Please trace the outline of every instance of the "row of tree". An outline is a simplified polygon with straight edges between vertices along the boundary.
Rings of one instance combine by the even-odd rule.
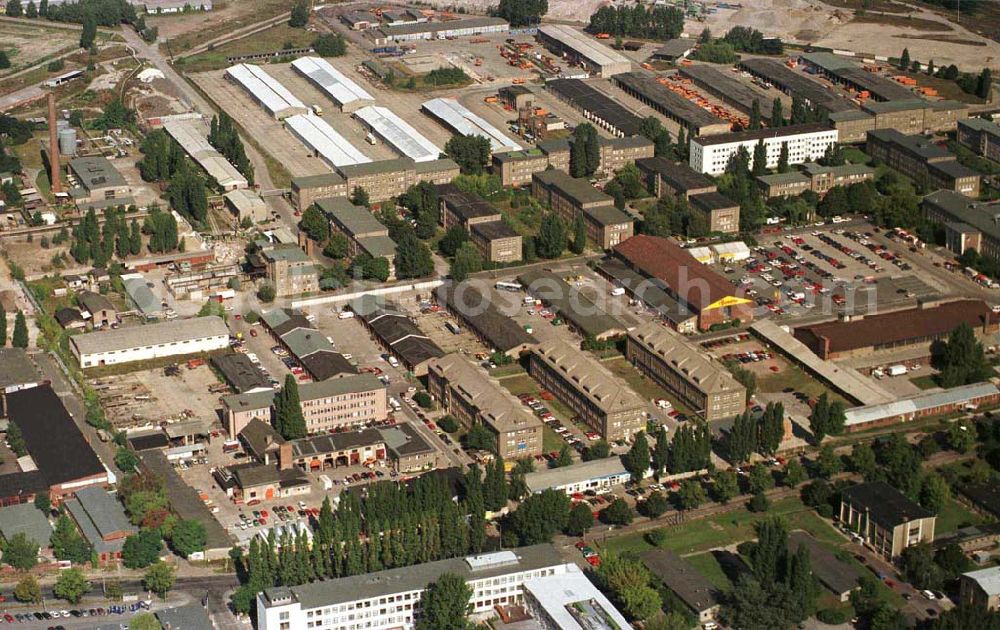
[[[676,7],[657,6],[649,8],[641,4],[628,6],[603,6],[590,16],[590,20],[587,30],[592,33],[604,33],[620,36],[634,37],[664,41],[677,38],[683,30],[684,20],[684,11]]]
[[[105,208],[103,226],[99,226],[95,210],[89,209],[83,220],[73,227],[69,253],[79,265],[91,262],[97,267],[104,267],[116,257],[123,261],[128,255],[136,255],[141,251],[142,239],[140,226],[134,217],[130,222],[126,220],[126,207]]]
[[[250,185],[254,185],[254,171],[253,166],[246,154],[243,143],[236,128],[230,116],[223,112],[211,119],[210,132],[208,138],[209,143],[225,157],[248,181]]]

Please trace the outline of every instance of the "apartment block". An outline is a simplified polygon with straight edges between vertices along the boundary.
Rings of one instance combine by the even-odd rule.
[[[808,190],[812,191],[823,197],[832,187],[850,185],[873,179],[875,171],[869,166],[858,164],[846,164],[839,166],[826,166],[810,162],[802,165],[800,170],[791,172],[757,176],[757,184],[767,198],[796,196]]]
[[[545,389],[551,392],[578,415],[580,419],[607,440],[628,439],[637,432],[645,428],[644,411],[647,405],[643,400],[596,360],[587,356],[580,350],[560,340],[554,339],[540,344],[534,348],[530,357],[529,370],[531,376]]]
[[[566,172],[555,170],[547,170],[534,174],[532,184],[532,193],[535,198],[549,205],[570,226],[574,225],[578,215],[582,215],[587,227],[588,238],[604,249],[609,249],[633,236],[633,219],[615,207],[612,198],[590,185],[586,179],[570,177]]]
[[[503,221],[499,209],[476,194],[463,191],[451,183],[437,185],[440,208],[441,225],[447,229],[455,225],[463,227],[470,235],[470,240],[479,250],[485,260],[492,262],[514,262],[522,259],[522,237]]]
[[[960,255],[970,248],[976,249],[979,254],[994,261],[1000,260],[1000,203],[978,201],[950,190],[939,190],[928,195],[922,200],[921,205],[927,220],[944,224],[947,246],[953,253]]]
[[[337,173],[293,178],[291,186],[293,203],[298,210],[303,211],[318,199],[328,197],[348,197],[359,187],[367,192],[372,203],[378,203],[403,194],[411,185],[424,181],[439,184],[449,182],[461,172],[458,165],[450,159],[439,159],[419,163],[407,157],[337,167]]]
[[[522,236],[501,220],[492,222],[473,224],[470,231],[470,240],[479,250],[484,260],[492,262],[507,263],[520,261],[523,256],[523,247]]]
[[[971,118],[957,122],[957,137],[959,143],[975,152],[979,155],[991,160],[1000,162],[1000,126],[995,122],[981,118]]]
[[[730,419],[743,412],[746,406],[746,389],[733,378],[725,368],[690,344],[679,334],[655,322],[650,322],[628,333],[625,356],[641,372],[668,390],[707,421]]]
[[[879,481],[851,486],[842,490],[839,519],[842,523],[862,536],[864,544],[890,562],[897,560],[906,548],[933,541],[936,516],[924,508],[918,505],[887,483]]]
[[[294,207],[301,212],[303,212],[321,198],[348,197],[351,191],[347,188],[347,181],[338,173],[327,173],[318,175],[293,177],[291,181],[291,197]]]
[[[520,186],[532,183],[532,175],[550,168],[569,173],[570,140],[564,138],[539,142],[534,149],[493,154],[492,162],[494,174],[500,175],[502,186]],[[609,176],[624,166],[637,160],[654,157],[654,144],[647,138],[640,136],[614,138],[599,137],[601,159],[598,166],[598,172]]]
[[[783,145],[787,147],[789,164],[793,165],[817,160],[823,157],[829,148],[838,142],[838,131],[820,122],[782,127],[743,131],[691,138],[689,166],[697,172],[718,175],[725,171],[732,157],[742,147],[750,157],[751,167],[755,146],[762,142],[766,150],[767,168],[777,168]]]
[[[892,168],[912,179],[925,182],[930,188],[949,190],[974,198],[979,196],[980,186],[980,174],[958,163],[955,156],[926,137],[917,135],[908,136],[892,129],[873,130],[868,133],[865,150],[869,155],[882,161]]]
[[[341,427],[354,426],[385,419],[387,415],[386,386],[372,374],[360,374],[302,384],[299,388],[301,406],[309,433],[324,432]],[[250,421],[256,418],[268,423],[271,422],[275,390],[227,396],[222,399],[224,421],[231,437],[237,436]]]
[[[479,423],[488,428],[496,439],[496,451],[506,460],[530,457],[542,453],[543,430],[541,421],[528,412],[511,394],[502,389],[500,384],[488,378],[471,363],[456,353],[434,359],[428,365],[428,390],[437,399],[447,412],[468,428]]]
[[[396,244],[388,235],[388,228],[381,224],[372,212],[366,208],[353,205],[344,197],[318,199],[315,204],[329,219],[332,233],[339,233],[347,237],[349,246],[348,255],[352,257],[363,251],[375,258],[382,257],[387,259],[389,266],[389,281],[395,278],[395,263]]]

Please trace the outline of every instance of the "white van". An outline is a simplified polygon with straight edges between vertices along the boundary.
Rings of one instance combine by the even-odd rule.
[[[621,296],[625,294],[625,290],[624,287],[615,287],[610,292],[612,296]]]
[[[401,408],[401,403],[394,397],[390,397],[389,399],[389,403],[391,407],[392,407],[394,411],[399,411]]]
[[[532,296],[527,296],[523,298],[523,304],[527,306],[531,306],[535,304],[535,300]]]
[[[320,475],[318,478],[321,483],[322,483],[324,491],[332,490],[333,486],[332,480],[326,475]]]
[[[387,358],[387,362],[394,368],[398,367],[399,365],[399,361],[393,355],[389,355]]]
[[[342,311],[338,314],[338,318],[343,320],[345,319],[349,319],[354,317],[354,312],[352,311]]]

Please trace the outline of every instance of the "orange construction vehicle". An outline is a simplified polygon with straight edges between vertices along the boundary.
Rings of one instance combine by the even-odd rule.
[[[598,39],[610,39],[610,34],[606,33],[599,33],[594,36]]]
[[[499,100],[497,95],[489,95],[484,98],[484,102],[487,103],[497,103]]]

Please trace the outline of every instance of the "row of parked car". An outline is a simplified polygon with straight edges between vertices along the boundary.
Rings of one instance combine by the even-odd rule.
[[[104,616],[118,614],[134,613],[142,609],[148,610],[152,604],[148,601],[138,601],[127,605],[122,604],[110,606],[106,608],[101,607],[95,608],[52,611],[39,611],[27,613],[9,613],[2,616],[2,621],[8,624],[23,623],[72,617],[76,618]]]

